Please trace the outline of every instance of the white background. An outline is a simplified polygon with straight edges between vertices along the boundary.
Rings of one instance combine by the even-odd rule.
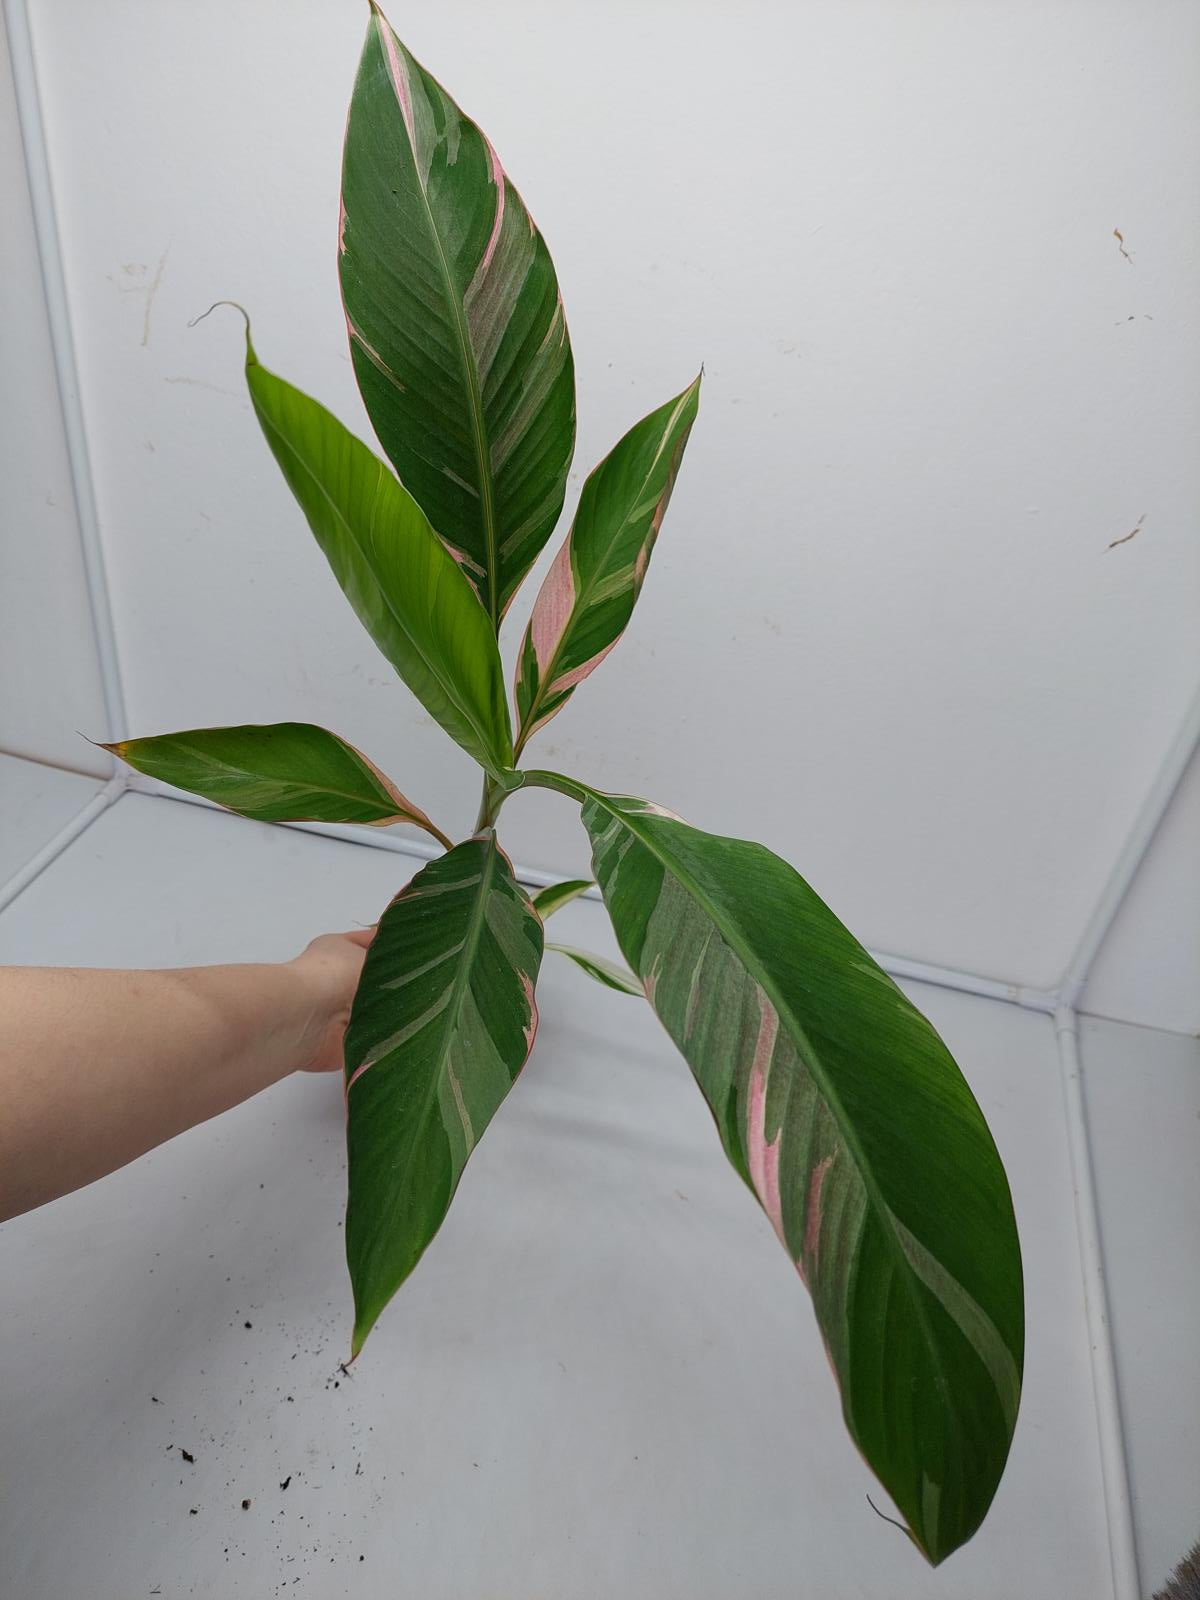
[[[580,478],[618,434],[706,363],[701,415],[638,613],[622,645],[530,752],[784,852],[874,948],[1051,987],[1061,976],[1195,687],[1199,12],[1188,3],[413,3],[394,20],[487,130],[544,229],[559,267],[579,368]],[[868,1484],[843,1436],[801,1294],[763,1262],[754,1209],[743,1209],[648,1019],[560,972],[549,982],[547,1033],[508,1130],[482,1151],[440,1262],[379,1332],[383,1354],[345,1416],[326,1387],[342,1336],[337,1106],[299,1084],[6,1231],[1,1390],[18,1398],[1,1461],[0,1582],[29,1600],[243,1592],[259,1600],[306,1558],[309,1594],[344,1593],[339,1560],[362,1547],[352,1594],[396,1592],[396,1473],[446,1419],[416,1486],[406,1485],[404,1546],[418,1552],[422,1591],[1095,1598],[1109,1581],[1066,1143],[1049,1022],[980,1001],[920,990],[987,1107],[1015,1186],[1029,1277],[1030,1375],[1012,1470],[981,1540],[933,1579],[860,1510]],[[30,0],[86,419],[131,730],[136,734],[222,721],[323,721],[361,745],[450,829],[475,814],[474,778],[361,633],[293,507],[243,399],[233,317],[185,327],[214,297],[248,304],[262,357],[370,436],[350,379],[333,265],[340,131],[364,22],[347,3]],[[1082,1037],[1093,1151],[1145,1592],[1197,1535],[1200,1284],[1191,1270],[1200,1061],[1200,767],[1193,761],[1085,991],[1084,1008],[1138,1027],[1089,1022]],[[0,917],[0,960],[175,962],[286,954],[330,920],[369,920],[412,864],[127,796]],[[0,73],[0,751],[100,776],[105,729],[37,261],[8,80]],[[384,1414],[368,1500],[304,1483],[327,1591],[298,1523],[237,1525],[242,1575],[177,1498],[199,1486],[225,1519],[300,1451],[306,1473],[344,1462]],[[46,768],[0,759],[0,876],[30,857],[95,788]],[[689,1224],[645,1171],[625,1205],[609,1164],[637,1144],[623,1074],[645,1073],[704,1220]],[[585,862],[569,807],[517,796],[505,814],[515,857],[548,869]],[[170,1421],[212,1434],[195,1483],[180,1485],[146,1383],[173,1384]],[[706,1277],[767,1319],[749,1364]],[[448,1502],[497,1514],[484,1548],[453,1539],[440,1519]],[[526,1365],[560,1340],[585,1367],[565,1392]],[[509,1438],[508,1418],[486,1411],[514,1363],[532,1409]],[[549,1533],[523,1491],[543,1467],[566,1512]],[[304,1347],[302,1408],[276,1396],[280,1350]],[[469,1452],[491,1431],[511,1470],[478,1484]],[[265,1343],[240,1343],[242,1300],[270,1318]],[[614,1236],[582,1245],[580,1221],[610,1208]],[[500,1340],[454,1347],[462,1328],[499,1320]],[[696,1406],[721,1458],[742,1463],[729,1501]],[[750,1566],[720,1538],[720,1507],[753,1554]],[[242,1276],[231,1289],[207,1259],[228,1251]],[[656,1452],[648,1490],[622,1456]]]

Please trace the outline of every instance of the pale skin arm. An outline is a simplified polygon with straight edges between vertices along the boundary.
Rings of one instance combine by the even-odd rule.
[[[0,968],[0,1220],[5,1220],[94,1181],[182,1131],[225,1111],[294,1072],[341,1069],[342,1040],[371,931],[320,936],[292,961],[160,970]]]

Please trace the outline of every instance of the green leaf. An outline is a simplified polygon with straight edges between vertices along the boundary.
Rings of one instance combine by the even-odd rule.
[[[594,886],[592,880],[568,880],[543,889],[533,897],[533,905],[544,921],[555,912],[582,895]]]
[[[376,433],[400,476],[466,570],[495,626],[547,539],[561,510],[575,436],[574,368],[557,280],[546,246],[485,136],[400,42],[374,5],[350,106],[344,151],[339,266],[355,374]]]
[[[630,619],[669,500],[698,406],[700,375],[687,390],[636,424],[587,478],[568,539],[559,550],[537,597],[518,657],[516,699],[519,720],[518,755],[532,734],[549,720],[616,644]]]
[[[345,1039],[349,1181],[346,1245],[356,1311],[353,1350],[357,1354],[383,1308],[414,1267],[444,1219],[466,1161],[527,1059],[538,1024],[533,992],[543,951],[542,924],[491,832],[460,844],[419,872],[385,910],[367,956]]]
[[[1019,1403],[1023,1350],[1022,1268],[1013,1210],[1003,1167],[979,1107],[938,1034],[794,870],[760,845],[706,834],[641,800],[603,795],[552,774],[528,775],[581,798],[595,869],[622,950],[706,1096],[728,1158],[752,1189],[809,1288],[836,1377],[849,1432],[901,1511],[919,1548],[936,1564],[971,1536],[987,1511],[1005,1465]]]
[[[289,723],[194,729],[102,746],[148,776],[215,801],[246,817],[271,822],[311,820],[384,826],[401,821],[416,824],[450,847],[448,838],[359,751],[329,731],[309,723]]]
[[[415,501],[385,466],[324,407],[259,364],[247,327],[246,377],[253,406],[269,445],[337,579],[368,633],[426,709],[476,760],[497,776],[513,763],[511,730],[496,639],[474,592]]]
[[[644,992],[642,986],[631,973],[617,964],[576,947],[553,943],[548,943],[545,948],[567,957],[589,976],[606,987],[631,995],[643,997]]]

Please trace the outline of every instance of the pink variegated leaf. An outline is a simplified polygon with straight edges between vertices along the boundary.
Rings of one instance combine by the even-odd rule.
[[[573,362],[556,276],[545,244],[486,137],[406,49],[374,3],[346,129],[339,245],[340,274],[355,374],[376,433],[404,483],[474,584],[495,627],[558,519],[574,445],[575,413]]]
[[[345,1039],[349,1180],[346,1247],[355,1301],[353,1352],[357,1354],[383,1308],[414,1267],[443,1221],[468,1158],[527,1060],[538,1024],[534,992],[543,950],[542,923],[490,831],[461,843],[420,871],[384,911],[365,962]]]
[[[569,536],[558,552],[536,600],[517,660],[516,699],[519,722],[518,754],[533,733],[550,719],[616,644],[631,616],[667,508],[687,439],[698,409],[699,376],[687,390],[636,424],[587,478]]]
[[[1005,1466],[1019,1404],[1023,1350],[1022,1267],[1011,1197],[996,1147],[972,1092],[936,1031],[790,865],[757,844],[705,834],[643,801],[603,794],[553,774],[530,772],[526,779],[579,798],[593,849],[593,867],[625,958],[691,1069],[712,1111],[726,1154],[753,1193],[811,1294],[851,1435],[895,1501],[918,1547],[936,1564],[972,1535],[986,1512]],[[747,1359],[752,1359],[753,1319],[746,1325]]]

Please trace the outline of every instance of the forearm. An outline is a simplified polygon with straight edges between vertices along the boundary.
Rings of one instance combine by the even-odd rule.
[[[0,1219],[17,1214],[102,1176],[170,1137],[229,1108],[295,1070],[311,1066],[327,1021],[295,962],[146,971],[0,968]]]

